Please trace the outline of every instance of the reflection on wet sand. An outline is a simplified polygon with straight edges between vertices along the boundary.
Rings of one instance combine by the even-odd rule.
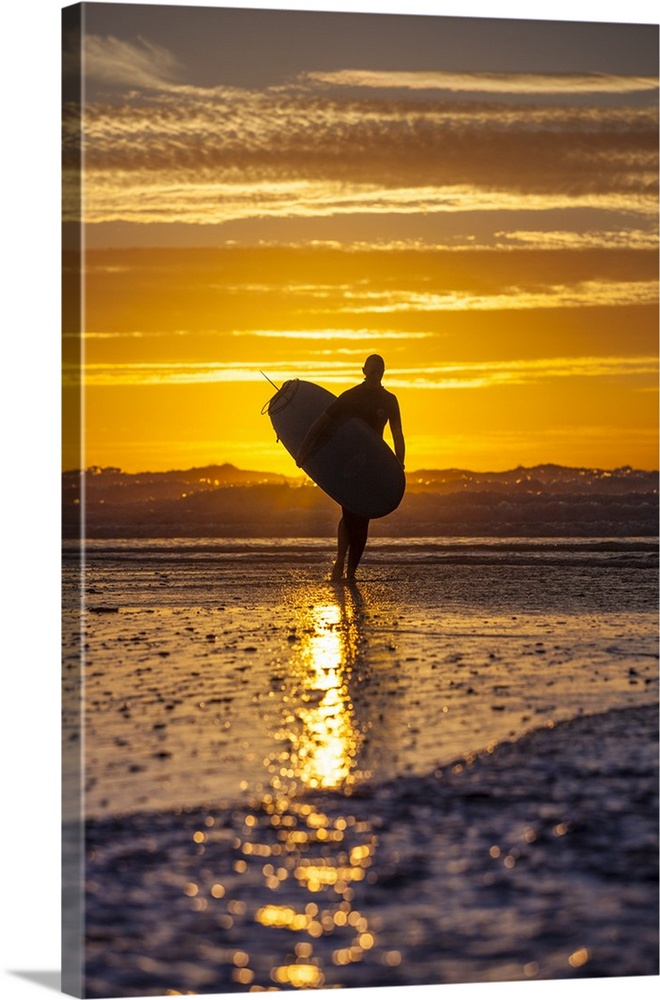
[[[273,983],[291,988],[320,987],[326,982],[323,960],[315,954],[315,942],[321,938],[335,937],[337,946],[332,951],[332,963],[337,967],[357,962],[375,946],[376,935],[366,916],[356,906],[356,886],[368,879],[378,840],[369,822],[352,815],[350,793],[356,775],[366,722],[357,719],[351,693],[357,681],[360,650],[365,641],[361,596],[357,589],[333,589],[313,601],[299,602],[300,614],[292,637],[294,649],[286,668],[282,724],[276,735],[282,749],[269,763],[272,779],[259,809],[245,817],[244,835],[236,845],[242,856],[237,866],[246,871],[245,859],[269,859],[262,864],[264,903],[255,912],[255,921],[263,927],[296,934],[294,949],[273,963],[270,974]],[[332,817],[313,803],[315,790],[339,792]],[[253,984],[253,971],[246,965],[234,971],[235,982]]]
[[[337,789],[351,785],[363,736],[356,718],[351,696],[353,673],[362,639],[363,622],[359,592],[354,588],[345,593],[339,590],[335,599],[319,599],[301,611],[294,635],[297,639],[296,648],[287,667],[287,688],[285,699],[289,709],[282,728],[275,736],[287,747],[279,756],[281,779],[287,779],[306,789]],[[275,777],[272,784],[278,788],[282,782]]]

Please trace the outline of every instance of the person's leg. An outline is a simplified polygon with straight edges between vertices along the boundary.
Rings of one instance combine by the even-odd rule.
[[[366,545],[369,527],[369,518],[354,514],[351,514],[347,521],[349,539],[348,554],[347,577],[350,580],[354,580],[357,567],[358,566]]]
[[[346,517],[349,513],[342,507],[342,517],[338,524],[337,535],[337,552],[336,561],[331,574],[331,580],[338,581],[343,578],[344,564],[350,541]]]

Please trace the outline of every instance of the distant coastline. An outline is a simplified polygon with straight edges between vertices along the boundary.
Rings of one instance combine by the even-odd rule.
[[[408,473],[407,492],[399,509],[386,518],[372,522],[374,535],[404,537],[505,536],[528,537],[652,537],[658,534],[658,471],[637,470],[627,466],[611,470],[545,464],[499,472],[474,472],[459,469],[419,470]],[[63,538],[70,539],[84,535],[91,538],[200,537],[321,537],[335,535],[337,505],[303,475],[297,478],[222,464],[167,472],[127,473],[116,467],[64,471],[62,478]]]

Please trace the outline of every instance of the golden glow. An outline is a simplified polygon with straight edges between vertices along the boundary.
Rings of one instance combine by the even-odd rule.
[[[235,873],[247,876],[253,894],[256,880],[262,879],[263,893],[254,915],[255,923],[272,934],[264,953],[273,953],[270,981],[278,986],[302,989],[325,985],[324,959],[315,952],[319,940],[330,938],[333,965],[359,963],[378,946],[377,932],[357,904],[371,875],[378,839],[368,820],[350,813],[351,796],[331,796],[322,803],[306,794],[313,789],[346,789],[356,773],[361,736],[350,695],[360,680],[352,675],[362,638],[362,604],[358,593],[336,593],[325,585],[314,591],[306,587],[293,596],[292,606],[297,610],[292,634],[298,638],[288,655],[280,695],[281,726],[275,733],[283,748],[265,762],[271,771],[270,789],[260,793],[259,807],[245,812],[241,832],[233,840]],[[251,971],[248,952],[237,951],[233,953],[234,982],[260,990],[269,988]],[[228,914],[246,914],[246,905],[238,898],[227,903]],[[390,952],[376,959],[394,967],[401,959],[400,953]],[[223,898],[225,889],[217,883],[210,889],[210,897]]]
[[[304,377],[339,392],[359,380],[363,358],[375,350],[387,359],[385,385],[400,394],[409,469],[465,467],[481,471],[544,463],[584,466],[656,468],[657,246],[657,78],[646,75],[603,73],[458,72],[408,63],[397,70],[336,63],[249,86],[192,85],[192,72],[173,52],[147,39],[105,37],[89,32],[85,51],[86,114],[73,107],[64,110],[64,219],[78,222],[78,147],[84,146],[84,455],[77,440],[64,442],[63,467],[116,466],[133,473],[229,463],[295,477],[297,470],[259,413],[270,395],[260,369],[276,381]],[[64,341],[64,404],[74,414],[81,401],[75,308]],[[74,262],[63,269],[75,299],[81,291]],[[65,57],[64,75],[78,65]]]
[[[638,139],[632,150],[619,151],[615,139],[599,153],[592,147],[587,154],[576,136],[588,129],[616,135],[621,122],[650,132],[656,120],[654,107],[618,107],[616,98],[645,93],[649,104],[659,83],[655,77],[598,73],[461,73],[344,68],[329,72],[309,72],[273,88],[195,87],[178,81],[176,59],[162,47],[91,36],[86,68],[89,78],[124,88],[125,101],[88,101],[83,122],[86,154],[85,219],[92,224],[117,222],[204,225],[258,218],[325,218],[339,215],[480,210],[516,207],[539,209],[588,205],[655,216],[652,176],[656,169],[653,153]],[[548,188],[531,180],[523,186],[514,164],[528,146],[530,127],[540,134],[552,130],[555,148],[567,143],[570,153],[549,164],[549,173],[557,178]],[[443,137],[447,146],[459,129],[469,140],[458,171],[449,171],[466,182],[436,186],[436,155],[429,156],[425,136]],[[480,145],[471,138],[505,129],[508,135],[503,164],[497,157],[484,174]],[[481,102],[438,100],[400,101],[410,91],[437,91],[480,93]],[[339,176],[318,166],[332,158],[339,135],[346,146],[348,166]],[[398,167],[404,148],[416,150],[422,173]],[[329,87],[351,86],[359,95],[351,101],[333,99]],[[560,96],[549,106],[520,104],[518,96]],[[66,147],[75,141],[77,118],[65,116]],[[290,136],[305,134],[305,146],[317,155],[303,158]],[[600,95],[597,103],[569,102],[583,95]],[[391,170],[383,174],[382,157],[387,157]],[[397,98],[373,92],[398,90]],[[606,95],[615,95],[610,107],[603,106]],[[356,146],[363,151],[355,160],[350,154]],[[574,183],[564,183],[567,169]]]
[[[570,955],[568,961],[573,968],[579,968],[588,963],[590,957],[588,949],[582,946]]]
[[[260,411],[272,392],[261,371],[278,383],[297,377],[319,383],[338,393],[358,381],[366,354],[377,351],[387,359],[384,384],[400,397],[409,469],[452,467],[497,470],[546,462],[575,466],[654,468],[657,460],[657,408],[651,394],[657,387],[656,253],[628,248],[624,229],[610,250],[587,246],[528,251],[522,233],[511,230],[523,247],[489,251],[305,249],[301,247],[226,248],[188,253],[178,250],[129,250],[92,252],[85,283],[87,308],[84,344],[85,456],[64,454],[65,467],[116,466],[133,473],[226,463],[295,477],[299,472]],[[80,391],[80,371],[74,334],[63,339],[65,399],[75,401]]]
[[[303,612],[297,625],[297,632],[301,637],[300,647],[290,666],[301,693],[295,712],[295,723],[287,728],[285,735],[291,746],[285,770],[309,788],[337,789],[349,781],[362,740],[355,724],[349,689],[352,666],[356,650],[356,630],[355,609],[348,599],[343,604],[333,601],[318,602]],[[317,817],[312,823],[318,828],[323,826],[322,821]],[[324,885],[324,878],[319,871],[317,881]]]
[[[345,884],[352,881],[361,881],[364,877],[364,870],[360,867],[338,867],[332,864],[302,865],[295,869],[294,876],[299,882],[306,883],[309,892],[315,892],[325,886],[334,886],[338,883]]]
[[[256,921],[266,927],[285,927],[294,930],[300,930],[306,927],[308,922],[306,915],[297,913],[292,907],[270,904],[259,909],[255,916]]]
[[[284,966],[276,967],[272,973],[272,977],[275,982],[284,985],[289,985],[299,988],[319,987],[323,985],[324,981],[324,977],[320,969],[314,965],[300,963]]]
[[[364,215],[516,211],[549,211],[587,209],[614,212],[630,211],[652,220],[657,213],[657,200],[652,192],[575,192],[539,193],[500,189],[490,190],[464,185],[389,188],[369,183],[304,180],[224,183],[214,178],[203,183],[199,171],[189,172],[179,170],[175,173],[137,169],[129,173],[117,170],[99,175],[90,173],[86,189],[88,200],[85,221],[89,224],[128,222],[144,225],[183,223],[190,225],[216,225],[254,217],[256,213],[275,219],[322,219],[359,213]]]
[[[658,90],[658,79],[654,77],[628,76],[599,73],[553,75],[545,73],[494,73],[478,72],[468,73],[448,72],[351,70],[347,69],[330,72],[306,73],[304,79],[330,85],[373,88],[400,88],[418,90],[444,90],[454,92],[472,92],[504,94],[529,94],[629,93]]]
[[[657,300],[658,292],[657,280],[643,282],[601,282],[597,281],[557,286],[548,286],[542,289],[528,290],[517,288],[506,289],[496,295],[477,295],[463,291],[447,291],[442,294],[413,292],[409,290],[394,292],[356,293],[347,297],[361,301],[359,305],[349,302],[338,312],[367,313],[428,312],[448,311],[517,309],[515,310],[553,309],[618,305],[652,304]]]
[[[631,357],[562,357],[527,360],[513,359],[505,362],[451,363],[436,367],[427,367],[423,373],[417,368],[391,368],[388,372],[388,385],[393,388],[428,389],[483,388],[504,383],[519,384],[554,378],[599,378],[605,376],[657,376],[658,357],[650,355]],[[161,364],[87,365],[84,377],[86,386],[183,385],[225,383],[263,383],[263,375],[250,364],[236,365],[210,363],[205,365]],[[290,360],[282,370],[272,370],[275,378],[284,379],[288,371],[290,377],[315,378],[329,385],[346,382],[355,368],[355,362],[303,362]],[[70,386],[79,382],[79,371],[72,366],[64,369],[64,384]]]

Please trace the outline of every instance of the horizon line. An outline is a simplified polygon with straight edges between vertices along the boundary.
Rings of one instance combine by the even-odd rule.
[[[643,473],[649,475],[660,475],[660,468],[639,468],[626,463],[608,468],[594,465],[567,465],[551,461],[525,465],[521,464],[501,470],[489,469],[472,469],[460,466],[424,467],[406,472],[407,477],[423,474],[457,472],[483,476],[490,475],[500,476],[516,472],[553,468],[569,471],[609,474],[626,472],[633,473]],[[295,480],[300,479],[314,481],[303,471],[292,475],[274,471],[239,467],[231,462],[208,462],[203,465],[194,465],[187,468],[145,469],[134,472],[127,471],[119,466],[92,464],[86,467],[70,468],[61,470],[61,476],[77,473],[88,473],[99,474],[110,471],[114,473],[128,476],[151,475],[166,475],[172,473],[185,473],[202,471],[214,468],[230,468],[239,472],[265,476],[273,476]]]

